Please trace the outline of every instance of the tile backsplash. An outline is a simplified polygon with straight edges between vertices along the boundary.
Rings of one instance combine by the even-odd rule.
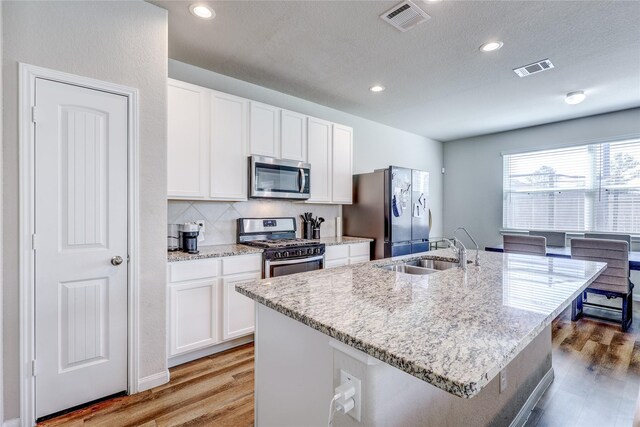
[[[304,204],[285,201],[267,200],[252,200],[239,202],[187,201],[175,200],[168,200],[168,224],[181,223],[199,220],[205,220],[205,240],[198,245],[211,245],[236,243],[236,237],[237,219],[244,217],[295,217],[297,221],[297,233],[300,238],[300,215],[305,212],[311,212],[318,217],[322,217],[326,220],[321,227],[321,237],[335,236],[335,218],[341,215],[341,205]]]

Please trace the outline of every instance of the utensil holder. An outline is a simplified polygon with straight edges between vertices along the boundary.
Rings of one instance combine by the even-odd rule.
[[[303,228],[302,226],[303,236],[301,236],[305,239],[313,239],[313,225],[311,222],[307,221],[302,223]]]
[[[320,228],[313,228],[313,239],[320,239]]]

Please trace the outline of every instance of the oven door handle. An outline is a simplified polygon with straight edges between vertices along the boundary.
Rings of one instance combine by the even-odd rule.
[[[319,255],[321,256],[317,256],[309,258],[300,258],[291,260],[279,261],[269,261],[269,265],[274,266],[281,265],[296,264],[300,264],[302,263],[315,261],[322,260],[324,259],[324,255]]]
[[[304,192],[305,187],[306,183],[306,179],[305,172],[303,168],[300,168],[299,171],[299,177],[300,186],[299,191],[300,193]]]

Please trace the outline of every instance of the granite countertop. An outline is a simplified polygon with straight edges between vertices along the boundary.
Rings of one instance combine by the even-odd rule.
[[[424,276],[392,272],[378,267],[418,258],[456,261],[451,249],[443,249],[421,254],[238,284],[237,291],[264,305],[452,394],[466,398],[476,395],[487,384],[596,278],[607,264],[566,259],[486,252],[480,251],[481,267],[469,265],[466,272],[455,268]],[[469,251],[469,259],[474,259],[474,251]]]
[[[344,236],[339,237],[323,237],[319,241],[327,246],[342,245],[349,244],[366,243],[371,242],[375,239],[368,238],[356,237]]]
[[[168,252],[168,262],[185,261],[212,258],[252,254],[257,253],[262,253],[264,249],[256,247],[240,244],[225,244],[223,245],[217,245],[199,246],[199,254],[189,254],[185,252],[179,251]],[[324,237],[319,240],[327,246],[370,242],[374,239],[355,237],[344,236],[340,237]]]
[[[185,252],[179,251],[168,252],[168,262],[184,261],[193,260],[231,256],[252,254],[257,253],[262,253],[264,249],[240,244],[228,244],[224,245],[217,245],[203,246],[199,247],[199,254],[189,254]]]

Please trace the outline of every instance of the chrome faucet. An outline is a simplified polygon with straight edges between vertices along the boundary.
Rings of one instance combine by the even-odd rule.
[[[454,241],[452,241],[446,238],[442,238],[443,241],[447,243],[449,248],[452,249],[453,252],[456,257],[456,259],[459,255],[459,251],[457,247],[456,246],[455,239],[454,237]]]
[[[466,248],[462,242],[454,236],[453,241],[454,246],[455,250],[454,253],[457,255],[458,259],[458,267],[459,267],[466,271],[467,267],[467,252]],[[457,247],[458,243],[460,246],[459,250]]]
[[[477,243],[467,230],[463,227],[458,227],[454,232],[454,241],[459,242],[462,247],[459,252],[459,266],[466,270],[467,264],[467,257],[466,248],[459,239],[456,239],[455,236],[456,233],[461,230],[465,232],[465,233],[473,243],[476,248],[476,252],[474,266],[480,266],[479,257],[479,247]]]

